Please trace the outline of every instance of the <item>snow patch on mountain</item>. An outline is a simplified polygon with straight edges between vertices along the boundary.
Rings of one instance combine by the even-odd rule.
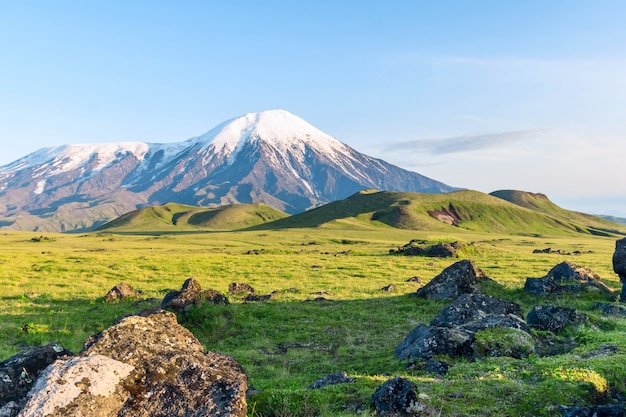
[[[142,142],[120,142],[118,143],[94,144],[80,144],[66,145],[41,149],[10,164],[0,168],[0,174],[19,171],[31,168],[35,168],[34,178],[70,171],[81,167],[90,162],[94,163],[90,171],[97,171],[115,162],[129,153],[134,155],[137,159],[142,160],[144,155],[148,152],[150,146]]]
[[[302,163],[307,146],[333,157],[338,154],[348,154],[348,147],[336,139],[318,129],[297,116],[283,110],[271,110],[258,113],[249,113],[237,118],[224,122],[208,132],[194,139],[207,149],[212,147],[215,153],[222,153],[228,156],[229,164],[236,159],[238,153],[248,144],[256,144],[258,140],[262,140],[277,150],[285,157],[288,153]]]

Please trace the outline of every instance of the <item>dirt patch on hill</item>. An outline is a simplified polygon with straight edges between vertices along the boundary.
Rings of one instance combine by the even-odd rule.
[[[447,208],[443,207],[439,209],[427,211],[430,216],[444,223],[455,226],[459,226],[458,225],[460,221],[460,217],[457,212],[454,206],[451,203]]]

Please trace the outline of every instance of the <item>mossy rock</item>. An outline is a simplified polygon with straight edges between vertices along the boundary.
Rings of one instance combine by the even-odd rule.
[[[475,335],[475,340],[473,347],[476,356],[481,357],[498,357],[505,356],[519,359],[526,358],[530,355],[535,353],[535,341],[533,336],[521,330],[509,328],[494,327],[479,331]]]

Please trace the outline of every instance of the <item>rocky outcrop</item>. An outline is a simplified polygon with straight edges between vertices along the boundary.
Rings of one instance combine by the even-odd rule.
[[[85,356],[103,355],[132,366],[136,369],[125,382],[131,395],[117,415],[130,417],[167,416],[233,416],[242,417],[246,415],[246,402],[247,378],[243,369],[234,359],[217,353],[205,352],[199,341],[186,329],[178,324],[174,313],[160,312],[147,317],[130,316],[88,340],[81,354]]]
[[[0,363],[0,408],[0,415],[15,415],[25,400],[26,396],[41,373],[51,364],[58,359],[69,356],[73,356],[73,353],[58,344],[50,344],[43,346],[29,349],[14,356]],[[15,408],[15,414],[8,411]]]
[[[103,417],[116,416],[131,395],[124,385],[125,380],[135,368],[131,365],[100,355],[88,357],[75,357],[65,360],[60,360],[49,366],[41,375],[30,392],[26,404],[20,413],[20,417],[51,417],[84,416]]]
[[[603,283],[598,275],[589,268],[576,265],[570,262],[562,262],[551,269],[544,278],[528,278],[523,289],[534,295],[543,295],[567,292],[594,291],[600,291],[608,295],[613,294],[612,290]]]
[[[462,260],[450,266],[444,270],[423,287],[417,290],[412,296],[436,300],[444,300],[442,299],[454,300],[462,294],[478,292],[478,284],[483,280],[489,280],[483,272],[470,260]]]
[[[436,355],[447,355],[453,357],[472,357],[472,349],[471,347],[473,340],[472,334],[467,331],[446,327],[428,326],[424,324],[420,324],[411,331],[395,349],[395,355],[399,360],[410,359],[429,359]]]
[[[104,300],[106,303],[110,303],[116,301],[132,298],[140,297],[141,293],[125,282],[121,282],[115,286],[105,295]]]
[[[487,318],[491,317],[505,319],[512,318],[513,326],[507,326],[521,329],[529,331],[525,325],[521,309],[518,304],[508,301],[480,294],[463,294],[437,314],[431,321],[430,326],[449,327],[460,327],[466,329],[477,331],[483,328],[493,326],[480,326],[481,322],[487,323]]]
[[[460,356],[470,358],[474,358],[478,356],[511,356],[515,357],[528,356],[529,352],[529,342],[532,347],[532,339],[529,328],[524,321],[520,306],[511,302],[480,294],[463,294],[434,317],[429,326],[422,324],[413,329],[395,349],[395,354],[398,359],[429,359],[436,355],[444,354],[453,357]],[[476,335],[483,330],[494,329],[509,329],[502,335],[503,343],[499,344],[497,339],[492,343],[485,343],[486,337],[479,338],[480,344],[476,344],[477,340]]]
[[[617,240],[615,250],[612,259],[613,269],[616,274],[618,274],[620,281],[622,284],[622,289],[620,299],[622,302],[626,302],[626,238],[622,238],[624,239]]]
[[[179,325],[174,314],[165,310],[146,316],[127,316],[101,333],[93,336],[87,341],[79,356],[57,360],[40,373],[24,404],[14,401],[2,408],[3,416],[15,416],[21,407],[20,417],[55,417],[68,416],[121,417],[202,417],[206,416],[229,417],[243,417],[247,415],[246,392],[248,387],[246,374],[243,369],[234,359],[217,353],[205,352],[199,341],[185,328]],[[21,359],[14,357],[11,361],[15,362]]]
[[[464,248],[466,246],[459,242],[442,242],[432,245],[426,244],[425,242],[417,240],[412,240],[408,243],[396,249],[390,250],[389,254],[397,254],[407,256],[423,256],[444,258],[449,257],[458,257],[458,251]]]
[[[372,396],[372,404],[377,416],[403,417],[414,416],[425,410],[426,406],[418,401],[417,386],[409,380],[402,378],[394,378],[387,381],[375,390]]]
[[[583,323],[588,320],[586,315],[577,311],[573,308],[545,305],[541,305],[537,306],[534,306],[527,316],[527,324],[534,329],[558,333],[569,326]]]
[[[188,278],[179,291],[170,291],[163,299],[160,307],[163,309],[169,309],[183,313],[188,311],[194,306],[204,303],[228,305],[230,301],[222,294],[215,290],[202,290],[199,281],[193,278]]]

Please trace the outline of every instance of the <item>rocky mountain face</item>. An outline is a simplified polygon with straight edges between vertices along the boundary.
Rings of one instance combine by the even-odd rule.
[[[363,189],[372,188],[386,190],[437,193],[452,191],[453,187],[360,153],[288,112],[278,110],[249,114],[224,122],[205,134],[180,143],[166,144],[132,143],[115,143],[95,145],[68,145],[43,149],[0,168],[0,229],[47,231],[70,231],[89,230],[125,213],[144,206],[174,202],[203,206],[261,202],[288,213],[295,213],[348,196]]]

